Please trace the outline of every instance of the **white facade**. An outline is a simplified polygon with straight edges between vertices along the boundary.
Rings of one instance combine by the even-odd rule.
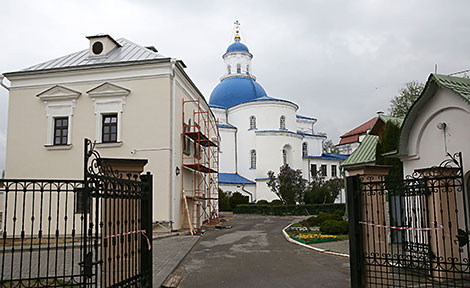
[[[269,171],[274,171],[277,175],[281,166],[288,164],[293,169],[300,169],[305,179],[309,178],[314,163],[319,170],[322,165],[327,165],[327,172],[332,169],[337,170],[333,177],[340,177],[339,169],[340,161],[345,158],[334,155],[327,155],[323,153],[323,142],[327,137],[315,134],[314,125],[318,120],[296,114],[299,108],[295,103],[285,100],[269,97],[251,72],[251,63],[252,55],[244,44],[240,43],[240,38],[236,34],[234,43],[230,45],[223,57],[227,73],[221,77],[221,81],[213,90],[209,103],[214,114],[218,119],[221,139],[220,146],[220,154],[219,185],[222,190],[233,192],[237,191],[248,196],[252,196],[252,201],[265,200],[271,201],[278,198],[269,188],[266,184]],[[331,173],[327,173],[326,179],[332,178]],[[243,190],[249,189],[249,193]]]
[[[149,159],[145,169],[154,175],[153,221],[172,223],[174,229],[181,229],[183,210],[181,195],[182,185],[181,174],[174,172],[182,169],[182,100],[199,100],[201,111],[210,111],[201,93],[184,71],[185,65],[181,61],[158,54],[155,50],[138,45],[125,39],[114,40],[109,35],[90,37],[90,48],[97,41],[101,40],[105,48],[97,55],[93,55],[92,48],[53,60],[17,72],[5,73],[6,77],[10,80],[6,167],[6,178],[17,179],[83,179],[83,138],[96,139],[96,148],[103,157],[134,159]],[[54,121],[58,118],[66,118],[68,122],[66,143],[54,143]],[[103,139],[103,118],[107,115],[116,115],[116,139]],[[192,109],[186,108],[186,115],[192,115]]]
[[[462,152],[464,173],[468,174],[470,162],[470,147],[467,145],[470,138],[470,131],[467,124],[470,123],[470,106],[467,100],[454,91],[445,88],[435,87],[435,81],[433,77],[443,78],[442,75],[431,75],[426,86],[428,89],[414,105],[403,124],[400,140],[400,158],[403,162],[404,166],[404,175],[410,175],[416,169],[425,168],[438,165],[447,158],[447,153],[453,154],[458,152]],[[458,81],[462,81],[470,83],[470,80],[450,76]],[[431,88],[435,89],[433,92]]]

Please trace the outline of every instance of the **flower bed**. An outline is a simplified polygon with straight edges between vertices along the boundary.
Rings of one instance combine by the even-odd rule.
[[[310,229],[298,229],[298,227],[291,227],[287,229],[286,230],[287,234],[293,239],[301,243],[307,244],[325,242],[336,241],[341,240],[341,238],[333,235],[329,235],[323,234],[319,231],[315,231]]]

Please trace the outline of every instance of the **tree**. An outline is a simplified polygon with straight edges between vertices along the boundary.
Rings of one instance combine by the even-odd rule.
[[[333,143],[331,139],[329,139],[325,141],[323,145],[323,149],[325,153],[339,153],[339,149]]]
[[[376,146],[376,165],[387,165],[391,166],[391,169],[389,175],[392,179],[401,179],[403,176],[403,164],[401,160],[397,158],[392,158],[384,157],[383,154],[385,153],[394,151],[398,149],[398,145],[400,134],[400,127],[393,122],[394,121],[387,121],[380,140]]]
[[[391,101],[389,111],[391,116],[400,117],[405,117],[409,109],[414,102],[421,94],[424,88],[424,84],[420,82],[416,81],[412,81],[405,83],[404,87],[399,90],[399,95],[395,96]]]
[[[282,202],[288,205],[294,205],[298,203],[302,202],[305,189],[306,185],[306,181],[302,177],[302,173],[299,169],[295,170],[291,169],[287,164],[280,168],[280,172],[276,177],[273,171],[269,171],[268,174],[269,179],[267,183],[268,187],[280,198]]]
[[[319,173],[312,173],[312,180],[309,184],[304,194],[304,200],[305,204],[320,204],[333,203],[339,194],[343,184],[343,179],[333,179],[327,180]]]

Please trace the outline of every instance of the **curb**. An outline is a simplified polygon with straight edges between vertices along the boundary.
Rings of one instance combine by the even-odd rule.
[[[289,236],[285,230],[295,223],[292,223],[282,229],[282,233],[285,238],[288,242],[293,243],[312,250],[322,253],[349,258],[350,257],[349,254],[335,252],[328,250],[315,247],[305,244],[296,241]]]
[[[183,231],[179,232],[173,232],[166,234],[156,235],[152,235],[152,240],[157,240],[171,237],[180,236],[185,236],[190,235],[189,231]]]

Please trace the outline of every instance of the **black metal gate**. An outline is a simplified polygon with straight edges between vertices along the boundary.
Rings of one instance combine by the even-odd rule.
[[[351,280],[352,287],[470,287],[470,272],[469,268],[470,252],[468,241],[468,191],[465,191],[461,152],[457,153],[437,167],[416,170],[404,179],[396,181],[383,176],[355,176],[347,178],[348,207],[350,232]]]
[[[84,180],[30,180],[4,179],[0,191],[1,227],[2,231],[0,263],[0,287],[152,287],[152,253],[151,248],[152,226],[152,175],[123,175],[103,161],[90,140],[85,139],[84,172]]]

